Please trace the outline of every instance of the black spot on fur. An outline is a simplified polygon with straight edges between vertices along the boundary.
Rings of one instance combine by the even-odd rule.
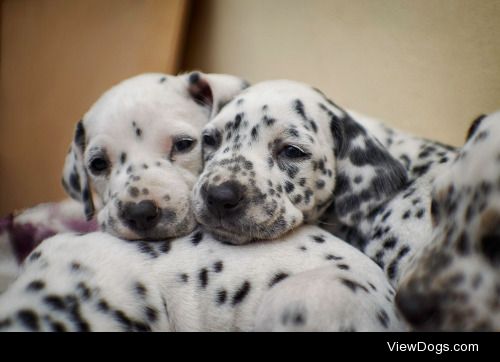
[[[208,282],[208,271],[206,268],[202,268],[204,269],[201,269],[198,276],[200,284],[200,287],[204,289],[207,286]]]
[[[222,261],[218,261],[214,263],[213,268],[214,272],[218,273],[222,271],[223,269],[223,263]]]
[[[315,236],[312,236],[312,238],[315,242],[320,243],[324,243],[325,240],[323,236],[319,235]]]
[[[83,300],[87,300],[91,298],[92,294],[92,292],[88,286],[83,282],[79,282],[76,287],[80,294],[83,299]]]
[[[154,258],[158,257],[158,255],[154,249],[148,242],[142,241],[137,243],[137,247],[139,250],[141,252],[150,256],[150,257]]]
[[[66,307],[64,300],[60,296],[54,295],[46,295],[43,300],[45,304],[46,304],[52,309],[60,311],[65,309]]]
[[[277,121],[273,118],[271,118],[266,115],[263,118],[263,123],[268,127],[270,127]]]
[[[156,309],[150,306],[146,306],[145,309],[145,313],[146,317],[149,322],[153,322],[157,321],[158,317],[158,313]]]
[[[349,288],[349,289],[355,293],[356,293],[358,289],[362,289],[364,291],[368,293],[369,292],[367,288],[360,284],[356,282],[349,279],[342,278],[341,280],[342,284]]]
[[[314,132],[317,133],[318,129],[316,123],[312,120],[310,120],[310,124]]]
[[[135,321],[128,316],[122,311],[118,310],[116,310],[113,315],[114,315],[115,320],[121,324],[123,329],[130,332],[134,331],[139,332],[146,332],[151,331],[151,328],[146,324],[142,322],[136,321]]]
[[[41,252],[39,251],[36,251],[32,252],[29,258],[29,261],[34,262],[32,261],[38,260],[41,256]]]
[[[40,328],[39,323],[39,319],[37,314],[31,310],[23,309],[24,310],[20,310],[17,314],[17,318],[22,326],[32,331],[38,331]]]
[[[30,282],[26,288],[29,291],[34,291],[34,292],[42,290],[45,286],[45,283],[41,280],[35,280],[31,282]]]
[[[351,190],[351,187],[349,179],[345,174],[341,173],[338,173],[336,179],[336,184],[334,192],[335,196],[339,196],[342,195]]]
[[[276,274],[275,274],[269,283],[269,287],[271,287],[278,283],[279,282],[283,280],[289,276],[289,274],[281,272],[280,272]]]
[[[320,179],[321,180],[317,180],[316,183],[316,188],[319,189],[323,189],[325,186],[325,181]]]
[[[412,172],[416,175],[414,176],[420,177],[427,173],[429,171],[431,164],[432,163],[428,163],[423,165],[413,167]]]
[[[76,192],[80,192],[81,190],[80,179],[76,171],[72,173],[71,172],[69,180],[71,188]]]
[[[53,321],[47,319],[47,321],[49,324],[50,328],[52,332],[59,332],[57,333],[66,332],[67,330],[65,326],[65,325],[59,322]]]
[[[397,242],[397,239],[395,237],[391,237],[391,238],[386,239],[383,244],[384,249],[390,249],[394,248]]]
[[[388,266],[387,269],[387,274],[390,279],[394,279],[396,276],[399,262],[405,255],[409,253],[410,249],[408,246],[405,246],[401,248],[396,257]]]
[[[191,242],[196,246],[202,241],[203,237],[203,233],[201,231],[197,231],[196,233],[191,236]]]
[[[217,304],[220,305],[224,304],[227,298],[227,292],[225,289],[221,289],[217,291],[216,300]]]
[[[245,281],[236,292],[233,297],[232,300],[232,305],[234,306],[242,302],[244,299],[248,294],[251,288],[251,285],[249,281]]]
[[[138,282],[136,284],[135,282],[134,289],[135,293],[142,298],[144,298],[145,297],[147,293],[147,289],[142,283]]]
[[[387,329],[389,325],[389,321],[390,321],[388,314],[383,310],[380,310],[378,314],[377,313],[377,318],[383,327]]]
[[[129,189],[128,190],[131,197],[137,197],[139,194],[139,190],[138,188],[133,186],[134,187],[129,187]]]
[[[287,193],[289,193],[293,191],[295,187],[294,184],[289,181],[286,181],[285,184],[284,188]]]
[[[252,129],[251,134],[253,140],[257,140],[258,136],[259,125],[255,125]]]
[[[390,215],[391,215],[392,211],[393,210],[388,210],[382,217],[381,221],[384,222],[385,222]]]
[[[304,105],[301,100],[297,99],[296,101],[295,99],[293,106],[296,113],[300,115],[303,120],[307,120],[306,113],[305,115]]]
[[[102,299],[98,302],[97,306],[100,312],[107,313],[110,309],[108,302]]]
[[[425,209],[419,209],[416,214],[416,217],[419,218],[419,219],[423,217],[425,213]]]
[[[167,240],[161,244],[159,249],[162,253],[166,254],[170,251],[171,247],[171,242]]]

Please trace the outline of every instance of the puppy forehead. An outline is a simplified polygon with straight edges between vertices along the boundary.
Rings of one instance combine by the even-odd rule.
[[[246,89],[242,94],[238,96],[225,107],[221,111],[207,126],[207,128],[223,128],[227,122],[232,121],[239,113],[252,127],[261,122],[264,116],[272,117],[276,123],[283,125],[283,123],[288,123],[300,125],[301,117],[298,113],[297,102],[300,102],[304,108],[307,116],[314,118],[318,111],[319,103],[325,101],[323,97],[316,91],[308,85],[299,82],[284,80],[268,81],[257,84]]]
[[[162,121],[172,126],[179,122],[193,125],[200,130],[208,120],[209,110],[205,107],[199,105],[189,96],[185,82],[179,77],[168,76],[159,73],[138,76],[127,80],[115,86],[102,95],[92,106],[84,117],[84,125],[88,134],[111,131],[116,131],[116,127],[126,127],[133,121],[140,123],[145,123],[151,126],[161,125]]]

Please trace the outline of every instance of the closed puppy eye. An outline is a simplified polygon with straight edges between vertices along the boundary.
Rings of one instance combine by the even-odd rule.
[[[211,135],[204,135],[203,137],[203,141],[204,145],[211,146],[211,147],[215,146],[217,142],[216,141],[215,137],[214,137]]]
[[[219,146],[221,138],[219,133],[217,132],[207,132],[203,134],[202,138],[203,146],[206,148],[216,148]]]
[[[278,156],[293,160],[297,160],[305,158],[310,156],[308,153],[301,148],[297,146],[293,145],[286,145],[278,152]]]

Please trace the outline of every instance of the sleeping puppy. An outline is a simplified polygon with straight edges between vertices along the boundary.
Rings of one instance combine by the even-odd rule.
[[[176,76],[161,74],[143,74],[124,81],[110,89],[97,101],[77,124],[73,141],[66,159],[63,174],[63,186],[71,197],[82,202],[88,219],[96,214],[100,229],[125,239],[160,239],[188,234],[196,225],[191,209],[191,189],[202,167],[201,146],[199,140],[202,128],[208,120],[216,114],[222,105],[248,85],[242,79],[227,75],[193,73]]]

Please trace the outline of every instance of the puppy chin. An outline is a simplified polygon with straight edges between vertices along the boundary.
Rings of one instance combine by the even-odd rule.
[[[217,240],[221,242],[226,244],[237,245],[241,245],[249,243],[253,240],[252,239],[240,234],[233,233],[223,229],[217,228],[211,229],[205,226],[205,227],[213,236]]]
[[[144,240],[144,237],[139,236],[138,234],[126,228],[117,228],[113,225],[101,225],[101,231],[108,233],[114,236],[124,240],[134,241],[135,240]]]
[[[166,226],[165,225],[142,232],[137,232],[121,224],[113,223],[109,224],[101,225],[101,230],[119,238],[130,241],[159,241],[184,236],[192,232],[197,226],[196,220],[192,217],[186,217],[179,223]]]

